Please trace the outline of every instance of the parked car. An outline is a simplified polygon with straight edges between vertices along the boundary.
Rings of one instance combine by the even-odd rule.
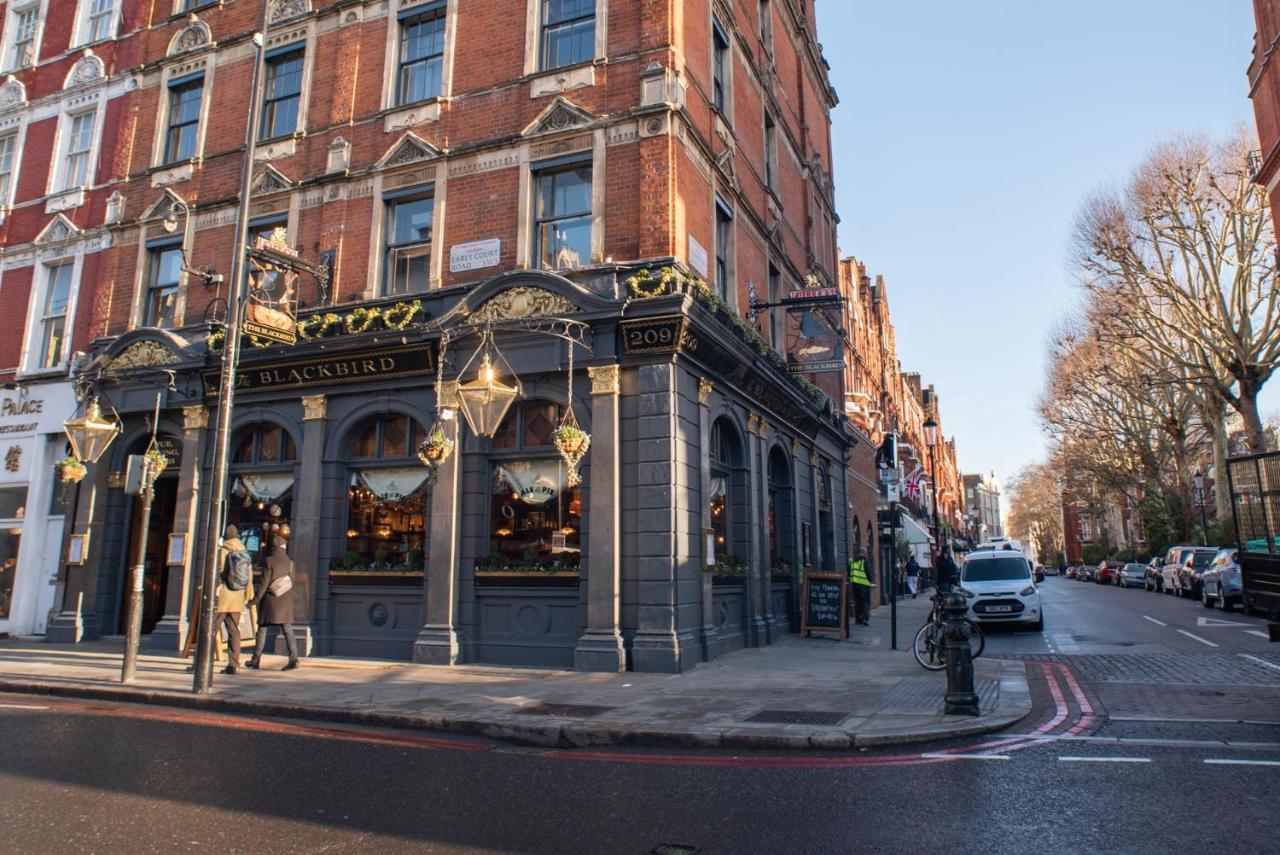
[[[1093,581],[1097,571],[1097,567],[1093,565],[1089,565],[1085,564],[1080,566],[1077,571],[1076,579],[1082,581]]]
[[[1218,550],[1211,547],[1181,546],[1169,549],[1162,571],[1163,586],[1164,592],[1182,596],[1199,596],[1199,575],[1212,561]]]
[[[1238,562],[1238,551],[1234,548],[1225,548],[1219,550],[1209,565],[1201,575],[1201,602],[1207,609],[1217,605],[1225,611],[1232,610],[1235,603],[1241,600],[1243,593],[1243,581],[1240,566]]]
[[[1163,581],[1162,572],[1164,561],[1162,556],[1155,556],[1146,565],[1144,581],[1144,588],[1149,591],[1154,592],[1161,592],[1163,589]]]
[[[1066,578],[1070,579],[1074,579],[1076,576],[1077,570],[1076,566],[1072,565],[1067,567],[1064,574]]]
[[[1129,562],[1121,566],[1115,575],[1116,583],[1120,588],[1144,587],[1147,566],[1141,563]]]
[[[959,589],[969,603],[968,616],[973,621],[995,623],[1027,623],[1040,632],[1045,627],[1040,594],[1035,584],[1032,564],[1020,551],[1000,549],[970,552],[961,573]]]
[[[1107,584],[1111,583],[1116,571],[1115,564],[1104,561],[1099,564],[1093,579],[1096,584]]]
[[[1046,565],[1042,568],[1044,576],[1058,576],[1065,572],[1065,569],[1055,564]]]

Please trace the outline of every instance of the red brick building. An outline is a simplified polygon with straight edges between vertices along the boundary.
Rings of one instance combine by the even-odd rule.
[[[1280,4],[1273,0],[1254,0],[1256,27],[1252,56],[1247,72],[1261,149],[1254,166],[1255,172],[1254,180],[1267,188],[1273,211],[1278,210],[1280,187],[1280,72],[1277,68],[1276,48],[1280,33]]]
[[[792,581],[800,567],[841,567],[848,550],[844,448],[853,440],[839,415],[839,375],[812,375],[828,394],[786,370],[787,330],[780,311],[746,321],[751,300],[774,302],[803,283],[836,284],[835,224],[829,126],[835,99],[817,40],[813,0],[769,0],[748,4],[603,0],[367,0],[118,1],[129,29],[128,106],[97,152],[102,171],[118,182],[99,204],[111,247],[91,281],[94,348],[85,375],[113,383],[128,428],[117,454],[138,443],[149,394],[133,379],[151,369],[175,374],[162,416],[177,479],[149,536],[190,535],[192,557],[204,553],[200,458],[208,442],[209,371],[218,364],[249,115],[259,117],[248,214],[251,236],[272,233],[333,272],[328,282],[296,280],[301,339],[296,348],[248,347],[234,443],[244,524],[271,533],[279,523],[250,517],[268,509],[290,522],[304,592],[299,621],[324,652],[422,657],[426,661],[517,661],[674,670],[736,645],[764,643],[797,615]],[[454,412],[451,388],[467,363],[441,347],[480,316],[509,335],[528,400],[548,401],[568,367],[565,350],[526,343],[528,328],[557,313],[586,319],[555,328],[579,336],[569,348],[594,379],[568,377],[579,421],[594,423],[586,495],[555,487],[563,525],[522,552],[497,512],[525,513],[486,496],[495,440],[457,431],[458,453],[426,498],[422,485],[403,496],[387,487],[394,461],[406,473],[433,414]],[[117,620],[123,538],[106,521],[128,517],[123,504],[106,502],[85,525],[99,573],[66,594],[60,632],[75,638],[101,633]],[[557,600],[486,601],[475,567],[564,561],[567,552],[583,563],[565,572],[584,584]],[[149,578],[147,622],[157,646],[171,647],[186,629],[194,558]],[[514,449],[546,447],[540,428],[564,417],[564,403],[513,409]],[[396,563],[419,571],[415,583],[370,592],[336,579]],[[265,15],[261,98],[252,97],[256,31]],[[585,541],[588,522],[620,511],[610,534]],[[257,280],[272,301],[289,296],[283,278]],[[655,442],[664,448],[662,473],[649,456]],[[369,365],[370,386],[347,382]],[[512,627],[509,614],[528,614],[529,627]],[[628,534],[628,514],[651,528]],[[743,582],[712,588],[714,574]],[[106,469],[90,479],[110,491]],[[359,352],[358,363],[323,362]]]

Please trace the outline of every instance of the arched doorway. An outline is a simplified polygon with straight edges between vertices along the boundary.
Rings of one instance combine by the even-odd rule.
[[[788,457],[781,447],[775,445],[769,453],[767,475],[768,509],[767,525],[770,560],[771,600],[775,616],[786,615],[793,629],[798,628],[798,563],[795,553],[796,538],[795,525],[796,520],[793,475]]]
[[[122,558],[117,629],[122,634],[127,632],[127,605],[130,591],[131,575],[139,541],[144,540],[144,570],[141,633],[150,634],[164,615],[167,591],[166,553],[169,536],[173,529],[178,493],[178,473],[181,467],[181,441],[171,435],[159,434],[157,443],[168,464],[155,482],[148,530],[142,532],[138,498],[129,496],[127,549]],[[150,445],[151,435],[143,435],[128,448],[128,455],[142,455]]]
[[[716,655],[725,650],[746,646],[749,599],[747,588],[749,545],[754,523],[749,518],[749,500],[742,440],[734,423],[728,417],[720,417],[711,426],[708,449],[710,490],[707,502],[714,559],[712,572],[713,594],[712,612],[716,633]]]
[[[825,571],[836,571],[834,557],[834,520],[832,486],[827,463],[819,463],[818,474],[819,550],[820,568]]]

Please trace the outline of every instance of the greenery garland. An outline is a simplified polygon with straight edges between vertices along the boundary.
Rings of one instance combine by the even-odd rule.
[[[410,303],[400,302],[381,310],[381,316],[386,329],[399,331],[405,329],[409,324],[421,311],[421,300],[415,300]]]
[[[381,314],[380,310],[376,307],[358,307],[344,317],[344,329],[349,334],[359,334],[365,332]]]

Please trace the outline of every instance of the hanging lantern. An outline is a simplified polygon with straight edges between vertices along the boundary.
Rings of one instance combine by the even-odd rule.
[[[490,357],[488,344],[505,366],[505,361],[490,340],[490,335],[486,330],[478,352],[483,356],[475,379],[459,384],[457,391],[460,406],[470,428],[478,437],[491,438],[497,431],[510,407],[521,392],[518,380],[512,386],[503,382],[498,378],[498,368]]]
[[[121,432],[122,428],[118,418],[107,418],[102,415],[97,397],[93,397],[90,402],[84,415],[66,421],[63,426],[74,457],[86,463],[96,463],[117,435]]]

